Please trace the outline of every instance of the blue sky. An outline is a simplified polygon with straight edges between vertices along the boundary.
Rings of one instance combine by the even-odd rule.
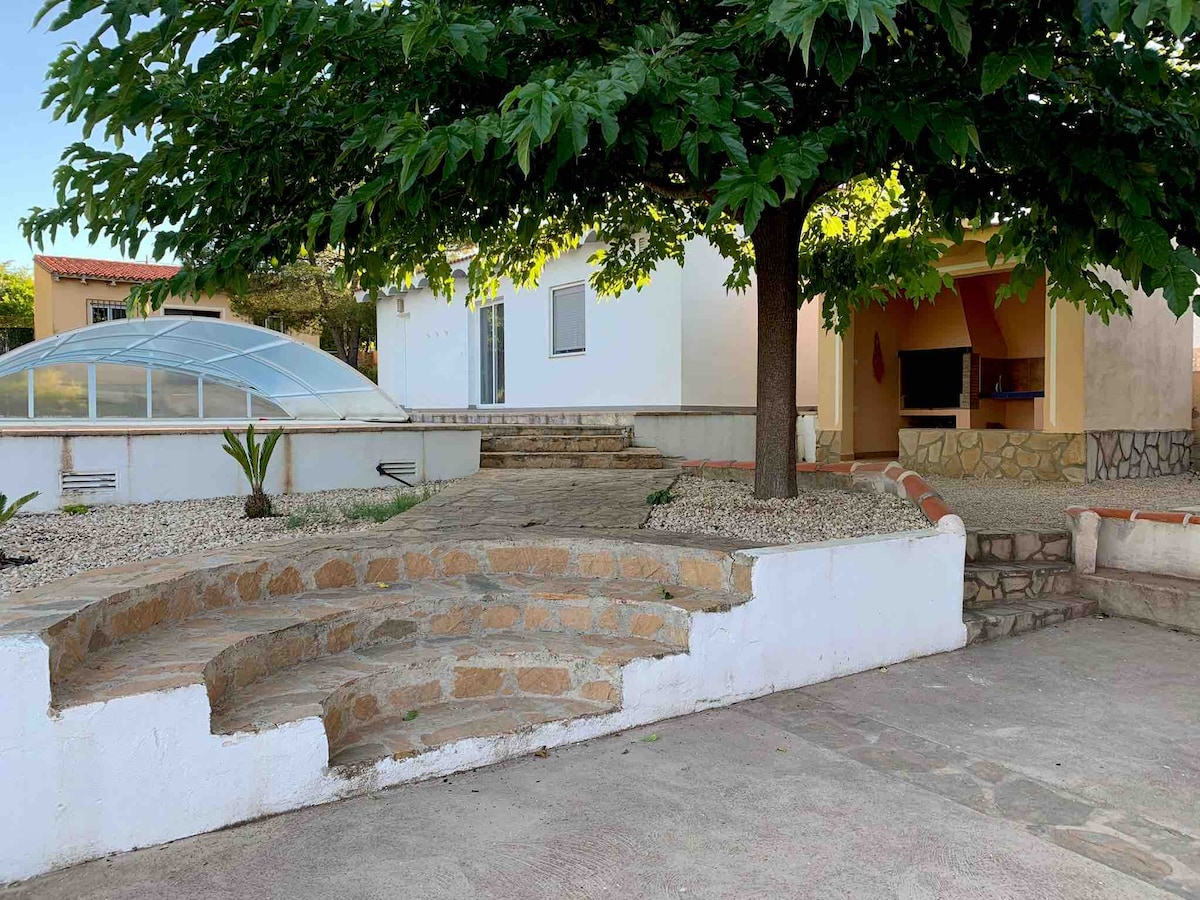
[[[5,45],[3,76],[0,80],[0,120],[5,124],[0,133],[0,261],[12,261],[20,265],[31,265],[33,252],[21,236],[17,222],[33,206],[51,207],[54,202],[52,175],[63,149],[81,136],[78,126],[52,120],[50,112],[40,108],[46,70],[65,42],[73,37],[85,38],[95,26],[51,33],[44,24],[35,29],[31,23],[44,0],[1,0],[0,5],[0,29]],[[119,251],[105,242],[92,246],[83,235],[77,238],[62,233],[52,249],[47,243],[46,252],[114,259],[121,257]]]

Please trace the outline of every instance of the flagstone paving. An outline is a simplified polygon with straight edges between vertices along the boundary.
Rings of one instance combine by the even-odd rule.
[[[672,721],[498,766],[307,810],[82,865],[0,892],[0,897],[62,900],[224,900],[362,898],[366,900],[560,900],[564,898],[992,898],[1077,900],[1200,896],[1200,714],[1200,639],[1132,622],[1088,618],[1018,638],[915,661]]]

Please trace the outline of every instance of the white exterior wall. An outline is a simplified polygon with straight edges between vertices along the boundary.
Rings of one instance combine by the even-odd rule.
[[[549,724],[505,736],[462,740],[410,759],[386,760],[350,776],[329,768],[324,724],[317,716],[255,733],[213,736],[209,728],[209,701],[202,685],[73,707],[50,715],[49,649],[35,634],[0,637],[0,786],[0,884],[114,852],[180,838],[260,816],[324,802],[412,780],[471,769],[536,750],[581,741],[659,720],[964,646],[967,633],[960,614],[966,529],[959,518],[950,514],[935,529],[883,537],[752,550],[752,600],[725,612],[692,616],[688,652],[659,659],[638,659],[623,670],[623,707],[612,714]]]
[[[1196,524],[1176,524],[1143,519],[1127,520],[1108,517],[1099,517],[1094,567],[1196,579],[1200,579],[1200,527]],[[1070,521],[1073,531],[1078,532],[1079,522],[1073,517]]]
[[[669,261],[660,263],[647,287],[609,300],[598,300],[590,286],[585,286],[587,351],[578,355],[551,356],[550,298],[553,287],[586,282],[592,270],[587,261],[598,245],[590,244],[548,263],[537,288],[517,290],[505,279],[498,295],[505,305],[506,408],[517,409],[735,407],[751,410],[756,404],[757,296],[753,284],[744,294],[728,293],[723,286],[731,266],[703,238],[689,242],[685,267]],[[395,298],[381,298],[377,303],[380,387],[408,409],[464,409],[478,404],[479,313],[465,308],[465,284],[450,305],[434,297],[426,288],[407,292],[401,316]],[[810,303],[799,311],[797,405],[815,407],[817,401],[816,306]]]
[[[588,407],[677,406],[681,401],[680,324],[681,268],[673,262],[660,263],[648,287],[609,299],[600,299],[586,282],[592,270],[586,261],[596,247],[591,244],[549,263],[537,288],[517,291],[507,279],[501,282],[500,299],[504,301],[506,407]],[[582,354],[551,356],[550,296],[554,287],[585,283],[586,347]],[[472,336],[477,335],[479,313],[472,313]],[[479,400],[476,386],[472,402]]]
[[[756,407],[757,387],[757,294],[754,278],[745,293],[732,293],[725,290],[724,283],[732,267],[706,240],[696,239],[688,244],[682,288],[683,405],[688,406],[729,406],[751,408]],[[797,406],[814,408],[817,404],[817,343],[819,306],[811,302],[800,309],[797,330]]]
[[[67,503],[102,504],[144,503],[241,495],[249,490],[244,475],[234,461],[221,449],[223,437],[215,431],[180,431],[169,433],[47,434],[7,434],[0,429],[0,489],[14,497],[36,490],[40,495],[24,508],[28,512],[51,511]],[[275,449],[266,486],[268,493],[280,494],[351,488],[399,487],[397,482],[379,475],[374,468],[380,462],[415,461],[418,470],[413,482],[463,477],[478,471],[480,432],[412,426],[386,428],[342,426],[335,430],[287,431]],[[61,472],[91,473],[116,472],[118,490],[104,493],[63,493],[60,487]]]
[[[404,314],[398,314],[397,298],[381,297],[377,302],[378,385],[404,408],[465,408],[471,402],[468,352],[469,312],[465,303],[465,285],[452,303],[436,298],[427,290],[411,291],[403,297]]]

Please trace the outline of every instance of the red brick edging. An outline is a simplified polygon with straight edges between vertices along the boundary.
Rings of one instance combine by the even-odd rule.
[[[1151,521],[1169,524],[1190,525],[1200,526],[1200,514],[1180,512],[1170,512],[1098,507],[1069,507],[1066,514],[1074,518],[1085,512],[1092,512],[1102,518],[1108,518],[1129,521]]]
[[[800,475],[821,473],[834,476],[839,482],[844,480],[847,487],[866,476],[884,477],[894,484],[893,492],[907,499],[919,508],[931,524],[936,524],[939,520],[953,511],[943,498],[918,474],[893,461],[868,461],[864,462],[818,463],[798,463],[795,469]],[[755,470],[754,461],[706,460],[689,460],[680,464],[686,473],[720,480],[723,474],[741,473]]]

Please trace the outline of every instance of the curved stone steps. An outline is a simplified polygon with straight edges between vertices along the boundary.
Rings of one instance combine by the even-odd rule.
[[[744,596],[717,590],[626,579],[574,578],[514,574],[461,576],[434,581],[372,585],[283,596],[261,602],[220,607],[182,621],[153,628],[91,653],[81,664],[60,674],[54,681],[54,702],[59,708],[139,693],[205,683],[214,709],[220,707],[229,692],[307,660],[415,636],[480,636],[513,629],[642,638],[681,648],[687,646],[690,613],[700,611],[722,611],[745,600]]]
[[[384,758],[403,759],[461,740],[514,734],[543,724],[605,714],[617,709],[618,703],[537,696],[517,696],[441,703],[422,708],[416,718],[393,717],[378,720],[347,734],[342,746],[330,756],[330,766],[336,768],[372,765]]]
[[[212,730],[220,734],[261,730],[315,716],[322,718],[334,757],[368,730],[377,735],[420,717],[425,707],[493,699],[509,704],[516,698],[531,697],[600,705],[605,709],[616,709],[621,693],[621,668],[630,662],[684,652],[682,648],[634,637],[538,632],[501,632],[480,637],[415,637],[306,661],[231,692],[213,715]]]

